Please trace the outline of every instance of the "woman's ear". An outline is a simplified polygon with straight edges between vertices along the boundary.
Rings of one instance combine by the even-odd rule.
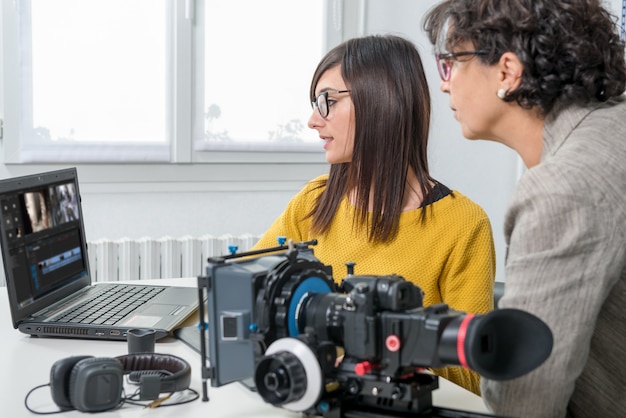
[[[500,88],[508,92],[516,90],[521,83],[521,79],[523,72],[523,66],[517,55],[512,52],[505,52],[500,58],[498,64],[498,71],[500,84]]]

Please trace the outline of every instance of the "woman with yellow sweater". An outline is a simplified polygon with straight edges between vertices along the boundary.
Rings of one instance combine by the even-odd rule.
[[[345,262],[356,262],[355,275],[399,274],[424,290],[424,305],[446,302],[451,308],[472,313],[485,313],[493,309],[493,285],[495,273],[495,254],[490,223],[483,209],[457,191],[452,191],[432,178],[428,172],[427,149],[430,115],[430,96],[419,53],[411,42],[395,35],[353,38],[332,49],[319,63],[312,80],[310,95],[314,107],[308,126],[316,130],[323,141],[330,172],[311,181],[291,200],[285,210],[256,245],[255,249],[275,246],[277,236],[284,236],[297,242],[316,238],[319,244],[314,248],[316,257],[333,268],[333,276],[338,283],[346,274]],[[473,372],[457,366],[434,370],[440,375],[478,394],[480,378]]]

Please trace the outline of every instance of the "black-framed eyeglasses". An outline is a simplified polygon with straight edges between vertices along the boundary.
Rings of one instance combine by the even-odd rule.
[[[352,91],[348,89],[349,90],[333,90],[321,92],[315,99],[312,103],[312,107],[317,107],[318,110],[322,118],[326,118],[329,114],[330,108],[334,102],[332,98],[333,103],[329,103],[328,94],[333,94],[348,93]]]
[[[453,53],[437,54],[435,56],[437,63],[437,67],[442,81],[449,81],[451,76],[451,72],[454,61],[457,61],[459,57],[469,56],[484,55],[488,54],[488,51],[480,50],[474,51],[466,51]]]

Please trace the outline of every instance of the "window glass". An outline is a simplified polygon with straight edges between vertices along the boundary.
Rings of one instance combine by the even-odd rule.
[[[206,0],[204,8],[204,52],[201,78],[204,82],[204,94],[198,106],[201,113],[197,117],[202,119],[201,131],[195,133],[196,149],[297,150],[321,150],[318,135],[306,126],[311,110],[308,94],[311,77],[322,54],[323,44],[323,1],[315,0],[298,1],[288,0],[274,0],[266,1],[244,0],[216,1]]]
[[[168,146],[166,104],[166,13],[165,0],[31,0],[20,5],[20,67],[22,107],[22,138],[24,155],[48,152],[51,145],[66,146],[133,144]]]
[[[162,1],[148,0],[108,0],[104,1],[84,0],[32,0],[32,39],[33,127],[47,131],[52,140],[147,142],[165,142],[165,8]]]

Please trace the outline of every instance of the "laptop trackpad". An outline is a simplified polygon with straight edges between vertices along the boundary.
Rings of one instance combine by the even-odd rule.
[[[165,317],[176,314],[180,309],[180,305],[160,304],[152,304],[145,309],[132,315],[121,324],[119,325],[141,328],[152,327]]]

